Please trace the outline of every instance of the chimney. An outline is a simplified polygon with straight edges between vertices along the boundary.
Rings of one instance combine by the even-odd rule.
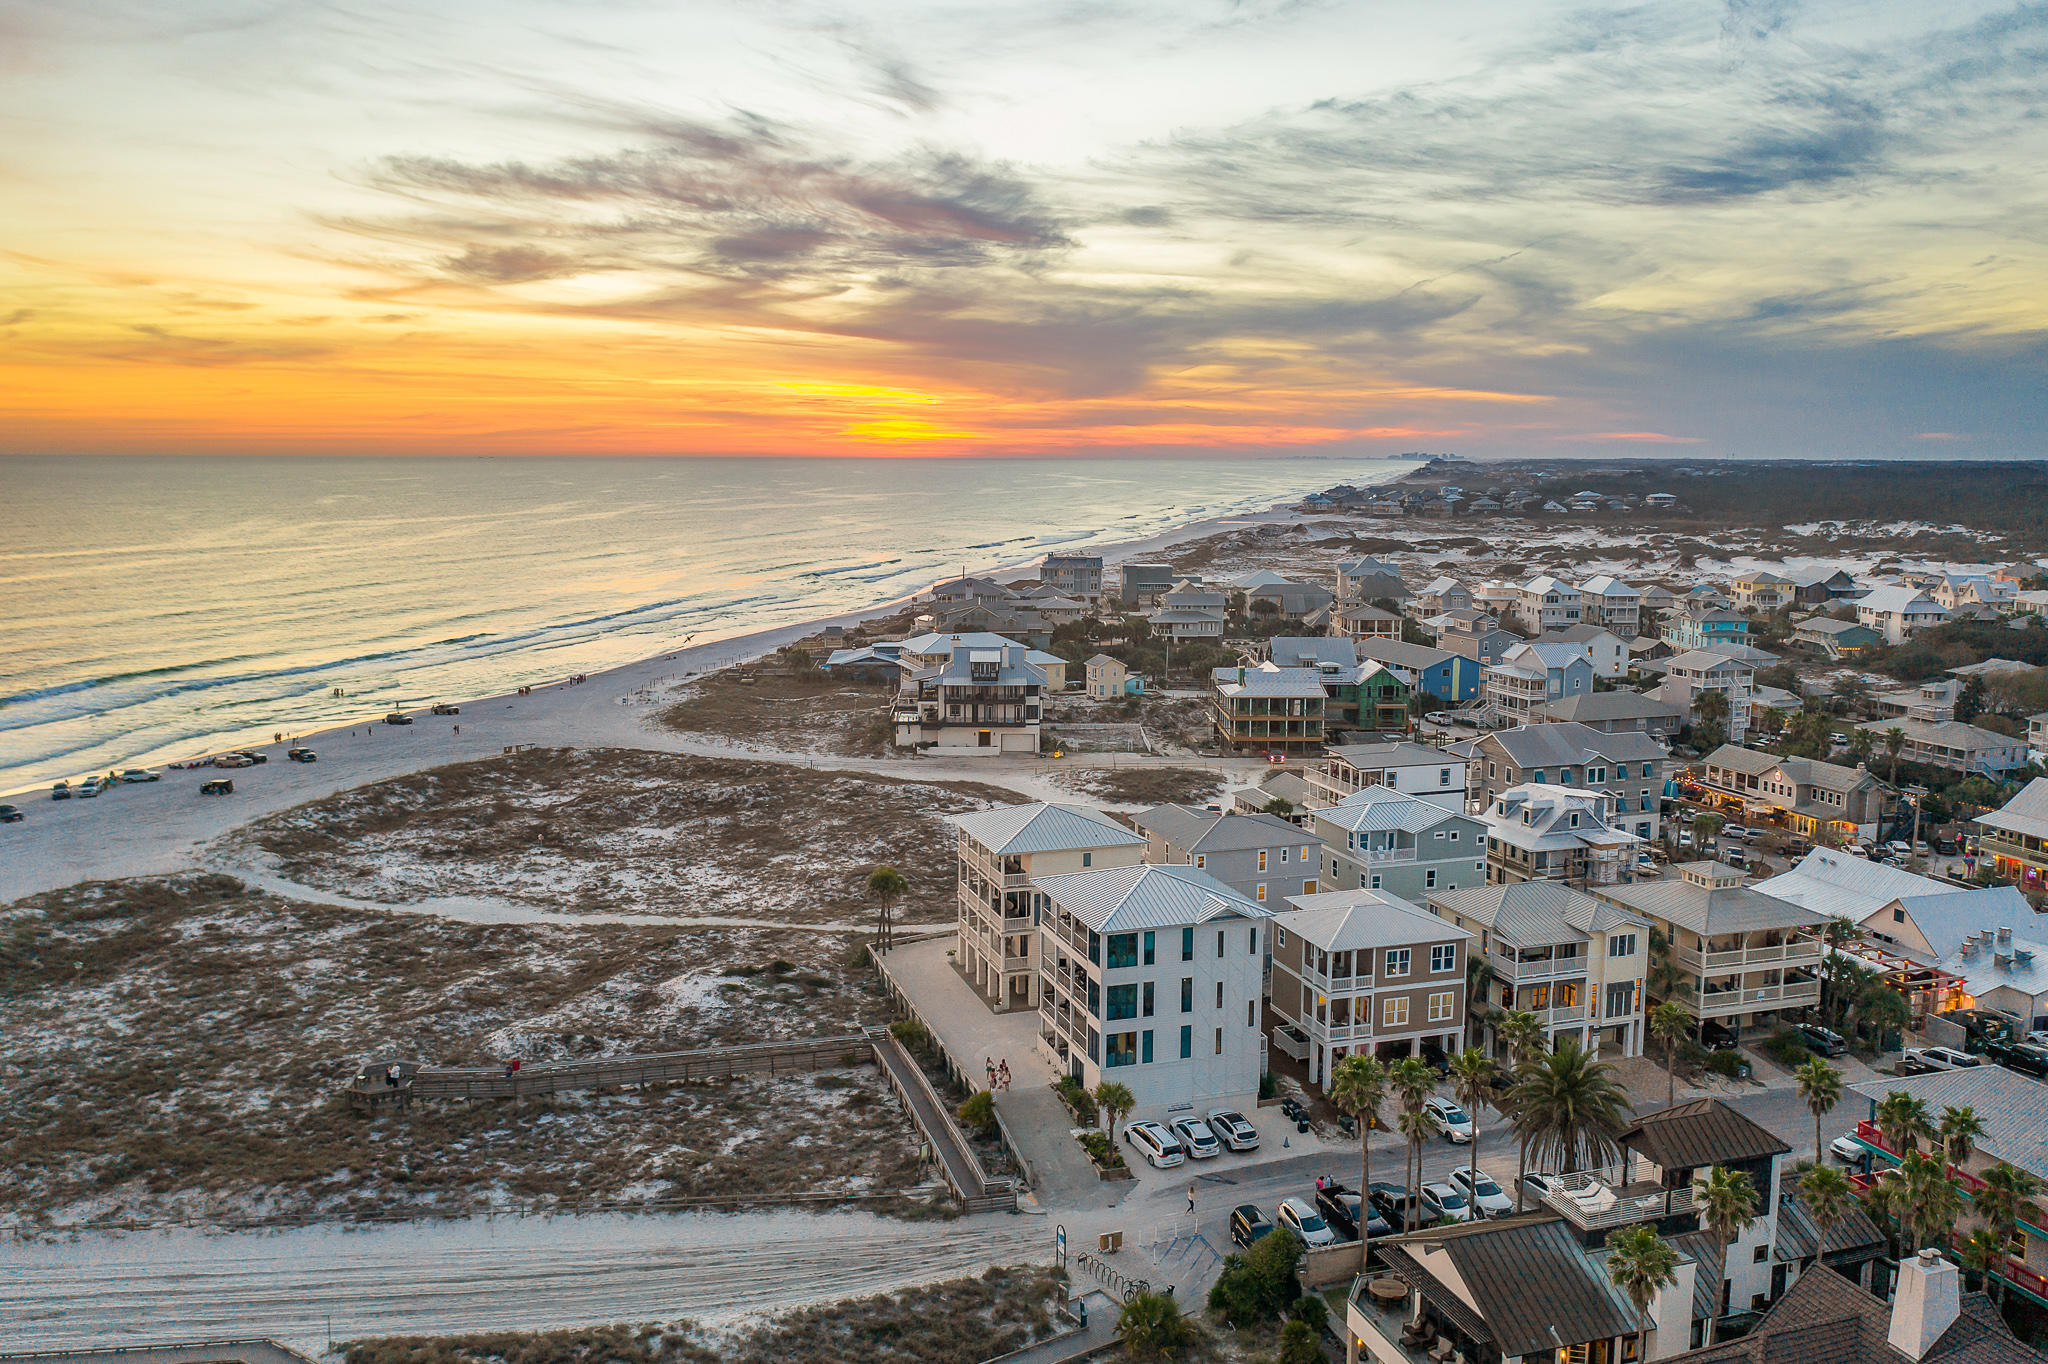
[[[2011,940],[2013,931],[2010,926],[2001,926],[1997,932],[1997,938],[2000,943],[2006,943]]]
[[[1930,1349],[1961,1314],[1958,1270],[1931,1247],[1900,1263],[1887,1342],[1916,1361],[1924,1358]]]

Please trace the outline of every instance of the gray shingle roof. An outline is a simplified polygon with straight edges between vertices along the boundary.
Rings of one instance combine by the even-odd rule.
[[[1355,642],[1355,649],[1358,657],[1412,670],[1423,670],[1438,665],[1458,656],[1448,651],[1395,639],[1367,638]]]
[[[1204,924],[1219,917],[1262,919],[1271,917],[1269,910],[1235,892],[1205,872],[1189,866],[1140,865],[1092,870],[1034,879],[1038,891],[1099,933]]]
[[[1173,847],[1185,853],[1206,853],[1317,845],[1321,841],[1289,821],[1267,814],[1218,814],[1171,803],[1144,809],[1133,818],[1140,830],[1157,835]]]
[[[1576,723],[1628,720],[1683,719],[1682,709],[1672,704],[1631,690],[1583,693],[1548,703],[1542,708],[1545,715],[1555,722]]]
[[[1540,1354],[1547,1358],[1561,1347],[1633,1333],[1638,1325],[1635,1310],[1606,1273],[1604,1252],[1588,1250],[1559,1218],[1514,1218],[1424,1230],[1374,1243],[1398,1274],[1452,1314],[1468,1333],[1493,1343],[1504,1356]],[[1422,1251],[1441,1249],[1479,1310],[1471,1314],[1454,1291],[1438,1282],[1417,1258]]]
[[[1514,765],[1521,768],[1544,768],[1581,764],[1591,759],[1615,762],[1635,762],[1661,759],[1668,755],[1664,747],[1648,735],[1634,731],[1610,733],[1572,722],[1517,726],[1490,736]]]
[[[1143,846],[1146,838],[1097,810],[1081,805],[1042,803],[1001,807],[954,817],[952,822],[966,834],[1000,856],[1123,846]]]
[[[1640,1116],[1634,1125],[1619,1136],[1621,1143],[1666,1170],[1693,1169],[1788,1153],[1792,1149],[1773,1133],[1714,1098],[1702,1098],[1681,1103]]]
[[[1627,926],[1648,929],[1648,920],[1554,881],[1528,881],[1519,883],[1430,892],[1426,897],[1429,905],[1486,925],[1498,935],[1520,945],[1553,944],[1579,940],[1582,936]]]
[[[1877,1102],[1895,1090],[1923,1099],[1936,1114],[1948,1106],[1972,1106],[1986,1130],[1973,1144],[1980,1151],[2043,1178],[2048,1178],[2048,1086],[1994,1064],[1907,1077],[1884,1077],[1850,1086],[1857,1094]]]

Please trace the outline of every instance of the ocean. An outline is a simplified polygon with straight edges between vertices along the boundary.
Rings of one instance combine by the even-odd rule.
[[[1339,482],[1381,482],[1412,466],[1411,461],[1333,458],[1024,460],[612,458],[65,457],[0,459],[0,639],[0,793],[112,768],[161,762],[432,700],[482,696],[901,598],[951,574],[1025,563],[1049,551],[1088,550],[1140,540],[1198,520],[1257,510]]]

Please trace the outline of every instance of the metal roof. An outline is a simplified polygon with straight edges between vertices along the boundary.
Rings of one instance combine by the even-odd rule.
[[[1146,838],[1100,811],[1082,805],[1038,803],[1003,807],[953,817],[952,822],[965,834],[998,855],[1025,855],[1041,852],[1144,845]]]
[[[1694,1169],[1789,1153],[1791,1149],[1782,1139],[1715,1098],[1703,1098],[1680,1103],[1642,1116],[1617,1138],[1624,1146],[1639,1153],[1664,1170]]]
[[[2001,809],[1978,816],[1973,822],[1994,829],[2040,838],[2048,838],[2048,776],[2032,779],[2025,788]]]
[[[1354,642],[1349,637],[1308,637],[1276,636],[1269,641],[1268,654],[1272,661],[1282,667],[1307,666],[1311,664],[1332,664],[1347,668],[1356,667],[1358,656]]]
[[[922,655],[949,654],[956,648],[999,649],[1005,647],[1024,648],[1023,644],[1002,635],[988,632],[966,632],[952,633],[932,632],[913,637],[903,642],[900,649],[905,653]]]
[[[1789,870],[1757,884],[1756,890],[1795,903],[1829,918],[1842,917],[1860,923],[1897,901],[1909,912],[1938,955],[1945,955],[1959,945],[1961,938],[1980,929],[2031,922],[2031,913],[2017,920],[2014,916],[2028,906],[2013,887],[1966,890],[1934,879],[1830,849],[1814,849]]]
[[[1370,786],[1349,794],[1335,805],[1311,812],[1314,817],[1352,832],[1377,832],[1394,830],[1417,833],[1436,828],[1452,819],[1466,819],[1475,824],[1479,822],[1451,807],[1437,803],[1420,794],[1403,792],[1384,786]],[[1448,798],[1462,801],[1463,790],[1442,793]]]
[[[1275,915],[1277,925],[1326,950],[1339,951],[1474,939],[1477,935],[1441,919],[1403,899],[1379,890],[1357,889],[1285,897],[1289,909]]]
[[[1555,881],[1534,880],[1516,883],[1431,892],[1425,897],[1431,906],[1485,924],[1491,931],[1517,945],[1537,946],[1576,941],[1585,936],[1624,927],[1650,928],[1648,920]]]
[[[1603,759],[1612,762],[1632,762],[1664,759],[1669,752],[1653,738],[1638,731],[1607,732],[1574,722],[1560,722],[1520,726],[1488,735],[1512,763],[1519,768],[1546,768],[1582,764],[1590,760]]]
[[[1597,895],[1625,907],[1706,936],[1756,930],[1818,927],[1828,917],[1750,886],[1708,888],[1680,877],[1598,888]]]
[[[1218,668],[1213,671],[1216,691],[1226,696],[1246,696],[1296,699],[1312,697],[1320,698],[1325,694],[1319,670],[1304,668],[1283,668],[1261,665],[1247,668]]]
[[[1476,1339],[1491,1342],[1503,1356],[1552,1356],[1562,1348],[1634,1333],[1640,1324],[1635,1310],[1607,1273],[1604,1250],[1588,1249],[1561,1219],[1554,1217],[1515,1217],[1421,1230],[1374,1243],[1396,1272]],[[1461,1282],[1463,1293],[1436,1278],[1426,1266],[1426,1252],[1443,1252]]]
[[[1220,917],[1271,918],[1271,911],[1234,891],[1204,871],[1188,866],[1140,865],[1092,870],[1034,879],[1034,885],[1052,901],[1097,932],[1107,933],[1203,924]]]
[[[1587,692],[1549,702],[1542,709],[1545,715],[1560,723],[1584,723],[1594,721],[1681,719],[1683,714],[1678,707],[1643,694],[1625,689],[1608,692]]]

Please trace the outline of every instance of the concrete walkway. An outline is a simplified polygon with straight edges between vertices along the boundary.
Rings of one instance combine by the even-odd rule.
[[[32,1361],[36,1364],[310,1364],[308,1357],[265,1337],[175,1344],[141,1344],[69,1351],[0,1354],[0,1361]]]
[[[1099,1178],[1092,1161],[1071,1134],[1074,1124],[1068,1109],[1048,1084],[1034,1084],[1022,1089],[1007,1090],[997,1095],[997,1106],[1016,1143],[1023,1149],[1035,1179],[1035,1197],[1040,1206],[1067,1209],[1105,1209],[1115,1206],[1133,1186],[1131,1180],[1105,1181]]]

